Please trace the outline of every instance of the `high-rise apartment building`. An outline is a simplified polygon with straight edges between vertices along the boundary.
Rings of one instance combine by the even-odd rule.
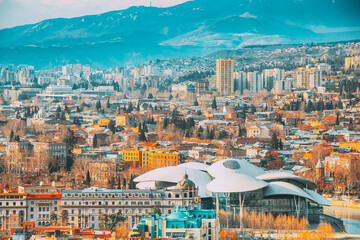
[[[355,69],[359,67],[360,67],[360,55],[357,56],[350,57],[346,57],[345,60],[345,70],[348,70],[349,68],[353,68]]]
[[[274,88],[273,90],[275,94],[279,94],[283,92],[290,92],[292,87],[292,79],[284,79],[282,80],[274,81]]]
[[[264,89],[270,91],[273,89],[275,80],[276,81],[280,81],[284,79],[285,71],[284,69],[275,68],[273,69],[266,69],[263,71],[264,79]]]
[[[263,88],[263,74],[260,72],[254,71],[256,72],[248,72],[247,75],[247,81],[249,85],[249,88],[252,93],[256,93],[262,90]]]
[[[231,59],[218,59],[216,65],[216,84],[217,90],[220,94],[221,95],[230,95],[234,90],[234,61]]]
[[[319,69],[317,68],[299,68],[295,70],[296,86],[296,88],[312,89],[313,88],[319,87],[321,84],[321,73]]]
[[[234,87],[234,91],[240,91],[242,95],[243,91],[248,88],[247,80],[247,76],[246,72],[240,71],[239,72],[235,72]]]

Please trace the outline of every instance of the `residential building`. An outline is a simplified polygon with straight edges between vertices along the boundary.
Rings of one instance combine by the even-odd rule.
[[[256,72],[248,72],[247,75],[247,81],[249,85],[249,88],[252,93],[256,93],[262,90],[263,88],[263,74],[260,72],[254,71]]]
[[[230,95],[234,90],[234,61],[231,59],[218,59],[216,63],[216,88],[220,95]]]
[[[296,86],[296,88],[311,89],[319,87],[321,84],[322,75],[319,69],[317,68],[299,68],[295,70]]]

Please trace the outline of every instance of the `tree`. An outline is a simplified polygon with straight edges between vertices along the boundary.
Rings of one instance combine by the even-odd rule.
[[[211,107],[213,108],[211,109],[217,109],[217,104],[215,96],[212,101]]]
[[[111,107],[109,100],[109,99],[108,97],[106,104],[106,108],[110,109]]]
[[[74,134],[74,132],[70,129],[68,129],[66,134],[63,139],[63,141],[66,145],[67,151],[71,152],[76,144],[77,144],[78,139],[77,138]]]
[[[115,134],[116,130],[114,121],[110,121],[109,126],[108,124],[108,128],[111,132],[112,131],[113,134]]]
[[[195,106],[199,106],[198,100],[196,98],[193,105]]]
[[[143,142],[147,142],[146,133],[145,135],[145,130],[143,129],[139,129],[139,141]]]
[[[94,134],[93,141],[93,148],[96,148],[98,145],[98,141],[97,134]]]
[[[271,139],[271,144],[270,142],[271,146],[271,149],[277,149],[279,148],[279,144],[276,132],[274,132]]]
[[[50,218],[51,222],[55,223],[56,224],[58,218],[56,213],[54,212],[53,211],[50,215]]]
[[[101,109],[101,103],[99,99],[96,103],[96,106],[95,106],[98,111]]]
[[[153,99],[153,94],[151,93],[148,94],[148,99]]]
[[[156,214],[160,216],[161,214],[161,210],[159,204],[157,203],[153,208],[151,214]]]
[[[12,130],[11,130],[10,135],[9,139],[10,137],[10,142],[14,141],[14,131]]]
[[[91,179],[89,170],[87,170],[86,178],[85,183],[86,185],[90,187],[91,183]]]
[[[340,125],[340,114],[338,111],[337,115],[335,125]]]
[[[128,226],[127,220],[122,222],[118,223],[114,229],[115,237],[115,239],[127,239],[131,229]]]
[[[166,117],[163,122],[163,129],[167,129],[167,127],[169,124],[169,118]]]

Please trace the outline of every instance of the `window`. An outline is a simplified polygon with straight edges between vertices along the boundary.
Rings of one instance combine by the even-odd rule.
[[[33,212],[34,210],[33,206],[32,208],[31,206],[30,211]]]

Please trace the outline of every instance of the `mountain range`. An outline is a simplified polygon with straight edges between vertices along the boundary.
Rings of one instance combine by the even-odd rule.
[[[127,64],[135,64],[158,58],[203,56],[219,50],[238,49],[248,45],[277,44],[286,44],[310,42],[324,42],[360,39],[360,16],[357,12],[360,8],[360,1],[348,0],[225,0],[218,1],[209,0],[196,0],[165,8],[149,7],[141,6],[94,15],[71,18],[61,18],[45,20],[38,23],[9,28],[0,30],[0,64],[25,64],[34,65],[38,68],[44,68],[60,64],[77,63],[89,64],[95,67],[112,67]]]

